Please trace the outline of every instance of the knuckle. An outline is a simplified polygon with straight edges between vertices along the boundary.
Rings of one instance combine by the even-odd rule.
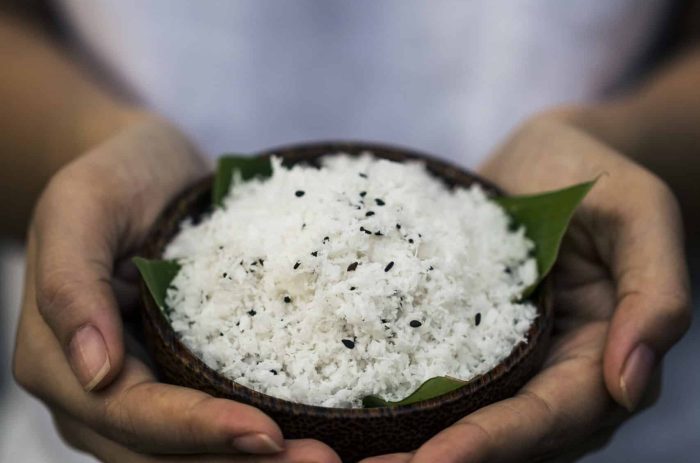
[[[139,434],[136,423],[127,405],[131,389],[126,389],[125,391],[111,398],[105,400],[104,405],[104,418],[103,429],[104,433],[125,446],[130,449],[139,452],[145,452],[147,449],[142,439],[139,438]]]
[[[37,302],[40,313],[46,318],[50,320],[64,313],[72,307],[76,302],[80,289],[72,281],[70,272],[62,270],[56,270],[46,274],[43,278],[39,278],[37,292]]]
[[[69,197],[78,187],[83,188],[91,188],[98,182],[88,181],[89,175],[83,173],[84,169],[77,168],[73,165],[68,165],[60,170],[50,178],[40,198],[40,204],[45,204],[49,206],[62,201]]]
[[[342,463],[340,459],[332,449],[323,444],[319,444],[309,448],[306,448],[304,454],[304,458],[308,458],[309,461],[314,461],[320,463]]]
[[[563,416],[561,411],[556,411],[554,407],[548,401],[538,394],[530,390],[526,390],[521,393],[530,400],[532,405],[538,410],[536,414],[543,422],[541,424],[542,428],[550,431],[544,432],[537,436],[539,441],[536,447],[546,452],[556,448],[561,441],[561,430],[568,429],[562,421]],[[598,359],[596,363],[601,362]]]
[[[63,208],[68,204],[78,207],[87,208],[94,203],[98,204],[102,207],[107,206],[117,199],[114,188],[111,187],[113,182],[112,176],[109,171],[102,167],[93,165],[87,160],[79,160],[64,167],[50,178],[38,201],[35,215],[39,216]]]
[[[497,440],[495,436],[479,423],[468,417],[457,422],[454,426],[461,430],[464,434],[470,434],[478,436],[482,443],[481,447],[488,449],[493,449],[497,444]]]
[[[201,413],[201,407],[215,399],[208,396],[203,396],[202,398],[190,404],[184,412],[184,421],[185,431],[184,435],[188,437],[194,446],[201,447],[199,446],[206,447],[205,426],[202,426]]]

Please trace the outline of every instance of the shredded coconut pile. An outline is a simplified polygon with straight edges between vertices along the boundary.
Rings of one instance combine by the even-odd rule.
[[[165,251],[165,258],[178,260],[182,266],[168,291],[166,300],[172,325],[186,345],[211,367],[235,381],[266,394],[301,403],[333,407],[358,407],[365,395],[377,395],[388,400],[403,400],[428,378],[445,375],[468,380],[493,368],[522,340],[537,313],[533,304],[517,301],[523,290],[537,279],[536,263],[530,255],[533,246],[522,230],[510,231],[508,216],[478,187],[449,189],[428,173],[422,163],[396,163],[364,155],[358,158],[340,154],[325,157],[321,170],[310,166],[284,167],[273,157],[273,175],[267,179],[235,182],[222,207],[196,225],[187,222]]]

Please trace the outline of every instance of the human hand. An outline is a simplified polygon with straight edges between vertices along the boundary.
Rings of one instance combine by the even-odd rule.
[[[552,343],[542,370],[513,397],[478,410],[436,435],[415,452],[370,458],[366,462],[398,462],[431,463],[541,461],[550,458],[569,461],[605,441],[632,411],[655,400],[654,393],[645,395],[666,351],[683,335],[690,323],[689,288],[683,250],[682,228],[677,204],[670,190],[652,174],[557,117],[545,116],[526,124],[480,169],[482,174],[512,194],[525,194],[555,189],[601,176],[575,215],[564,241],[553,276],[555,321]]]
[[[146,115],[58,172],[38,202],[29,234],[24,298],[17,336],[13,370],[18,383],[49,406],[58,427],[67,442],[108,462],[210,461],[245,462],[339,461],[333,452],[323,444],[309,440],[285,442],[281,432],[272,419],[253,407],[213,397],[199,391],[158,383],[152,371],[131,352],[125,352],[120,307],[127,308],[128,292],[135,290],[119,278],[120,266],[115,264],[137,249],[161,210],[175,194],[206,173],[207,167],[180,133],[165,122]]]

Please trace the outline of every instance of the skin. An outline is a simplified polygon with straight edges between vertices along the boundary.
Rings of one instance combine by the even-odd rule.
[[[16,381],[49,407],[66,442],[107,462],[196,461],[339,461],[333,451],[319,441],[285,441],[276,423],[256,409],[191,390],[158,383],[124,328],[133,302],[133,269],[126,264],[163,207],[177,193],[205,174],[209,168],[182,134],[169,123],[121,97],[112,88],[87,75],[73,57],[28,20],[4,13],[0,18],[0,46],[4,47],[11,72],[0,74],[1,153],[14,153],[0,157],[3,192],[17,198],[2,209],[3,223],[20,223],[30,215],[25,289],[13,366]],[[682,336],[690,321],[688,280],[683,255],[681,215],[674,191],[686,212],[694,209],[699,163],[693,147],[700,145],[700,103],[695,83],[700,75],[700,56],[690,52],[624,98],[596,106],[559,109],[527,121],[479,170],[511,193],[539,192],[602,176],[574,218],[554,274],[556,289],[556,326],[553,344],[544,368],[516,396],[477,411],[442,432],[414,452],[369,460],[431,462],[522,461],[555,457],[565,461],[601,444],[631,413],[654,401],[654,385],[664,353]]]
[[[211,461],[250,462],[338,462],[336,454],[324,444],[309,440],[285,441],[277,425],[263,413],[251,407],[211,397],[201,392],[159,383],[138,350],[133,349],[123,325],[134,302],[134,272],[128,262],[165,204],[177,193],[211,170],[187,139],[171,124],[134,104],[86,72],[69,53],[43,32],[31,18],[0,12],[0,46],[9,71],[0,73],[0,95],[3,99],[0,146],[0,167],[0,192],[15,199],[0,210],[2,224],[22,224],[31,218],[27,236],[27,265],[22,312],[17,332],[13,372],[18,384],[47,404],[65,441],[107,462]],[[4,228],[4,234],[14,235],[20,227]],[[82,347],[75,336],[82,332]]]
[[[539,461],[555,455],[566,462],[602,442],[639,406],[663,354],[683,335],[690,322],[688,281],[685,269],[679,209],[671,192],[658,178],[581,131],[556,118],[544,117],[527,124],[492,158],[482,167],[481,172],[513,193],[529,193],[561,187],[602,175],[576,215],[566,236],[554,274],[555,324],[552,344],[542,370],[513,397],[476,411],[437,435],[414,453],[372,458],[365,462],[506,462]],[[653,352],[654,358],[644,364],[630,355],[640,346]]]

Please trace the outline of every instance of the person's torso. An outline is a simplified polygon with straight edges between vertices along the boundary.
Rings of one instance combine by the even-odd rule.
[[[550,105],[594,99],[633,66],[650,44],[668,9],[663,1],[614,0],[442,1],[296,1],[292,2],[155,0],[60,0],[66,17],[80,38],[103,63],[154,108],[177,122],[212,156],[226,151],[247,152],[290,142],[317,139],[361,139],[401,144],[445,156],[465,165],[473,165],[523,118]]]

